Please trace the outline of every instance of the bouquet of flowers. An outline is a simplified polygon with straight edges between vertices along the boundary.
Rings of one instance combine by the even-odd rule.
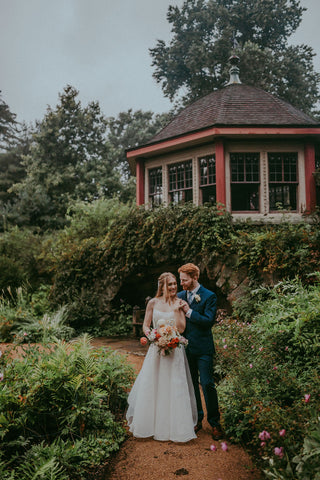
[[[156,329],[147,330],[146,337],[142,337],[141,341],[142,345],[147,343],[157,345],[159,354],[164,356],[170,354],[175,348],[183,346],[187,346],[188,340],[180,334],[175,326],[167,325],[161,325],[161,321],[158,322],[160,326]]]

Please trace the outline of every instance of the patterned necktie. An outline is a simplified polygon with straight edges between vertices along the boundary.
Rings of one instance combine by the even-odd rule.
[[[193,296],[193,292],[189,291],[188,292],[188,300],[189,306],[192,302]]]

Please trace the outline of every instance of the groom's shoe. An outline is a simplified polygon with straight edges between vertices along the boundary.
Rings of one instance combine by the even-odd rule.
[[[195,433],[196,433],[200,430],[202,429],[202,423],[201,421],[197,423],[194,429]]]
[[[214,426],[212,430],[212,438],[215,440],[220,440],[225,437],[224,436],[220,425],[216,425],[218,426]]]

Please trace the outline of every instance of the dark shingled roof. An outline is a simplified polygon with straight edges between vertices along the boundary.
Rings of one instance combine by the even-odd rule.
[[[318,122],[286,102],[270,94],[259,88],[242,84],[232,84],[213,92],[199,99],[181,111],[173,120],[148,142],[149,144],[197,131],[216,126],[232,126],[236,127],[243,126],[273,126],[277,127],[294,126],[298,127],[309,126],[319,126]]]

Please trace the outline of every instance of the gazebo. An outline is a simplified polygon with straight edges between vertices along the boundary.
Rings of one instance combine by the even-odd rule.
[[[316,205],[316,186],[313,174],[319,157],[320,141],[320,123],[288,103],[256,87],[242,84],[239,78],[238,57],[231,56],[230,79],[226,86],[197,100],[185,108],[166,126],[146,144],[127,150],[127,158],[137,180],[136,199],[138,205],[146,204],[147,209],[156,205],[190,201],[197,205],[208,203],[222,205],[236,218],[269,219],[277,221],[285,212],[291,220],[300,219],[303,214],[312,212]]]

